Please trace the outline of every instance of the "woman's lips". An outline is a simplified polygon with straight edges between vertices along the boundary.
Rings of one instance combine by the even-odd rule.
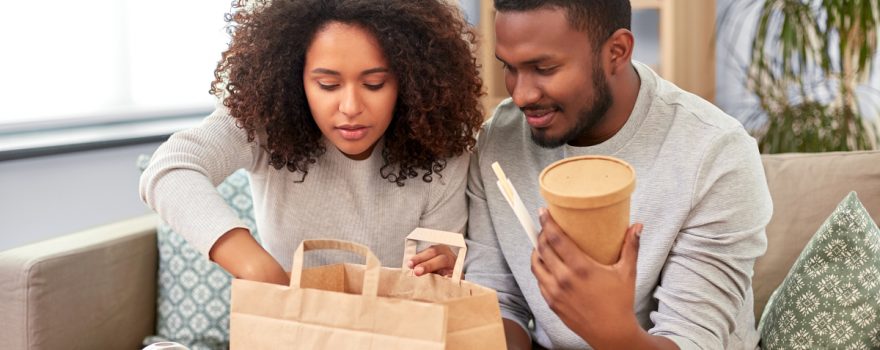
[[[364,138],[367,134],[369,128],[365,126],[357,125],[352,126],[342,126],[336,127],[337,131],[343,139],[350,141],[356,141]]]

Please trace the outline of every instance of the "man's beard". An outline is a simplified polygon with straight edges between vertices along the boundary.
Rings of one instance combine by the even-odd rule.
[[[585,131],[594,127],[602,120],[610,107],[613,101],[610,93],[610,89],[605,79],[603,71],[598,67],[594,69],[592,82],[593,86],[594,96],[592,103],[578,113],[576,125],[561,136],[562,137],[549,138],[544,129],[531,129],[531,135],[533,142],[544,148],[557,148],[574,140],[581,136]],[[558,107],[557,110],[562,111]]]

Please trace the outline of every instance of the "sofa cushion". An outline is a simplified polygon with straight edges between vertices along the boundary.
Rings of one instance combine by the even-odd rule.
[[[192,350],[211,349],[227,349],[229,340],[229,305],[232,277],[218,265],[212,262],[193,247],[180,235],[172,230],[166,223],[160,222],[157,229],[157,243],[159,252],[157,313],[156,320],[156,335],[144,339],[144,345],[165,341],[179,342]],[[247,171],[240,170],[227,177],[217,188],[218,192],[249,228],[254,236],[259,242],[253,216],[253,205]],[[146,166],[143,156],[138,162],[142,168]]]
[[[755,295],[755,315],[760,315],[771,293],[779,286],[803,248],[841,199],[851,191],[858,192],[863,204],[876,222],[880,221],[880,151],[766,155],[762,157],[775,212],[767,227],[768,245],[767,253],[756,262],[753,284]]]
[[[800,255],[779,289],[774,292],[767,306],[759,328],[762,336],[762,349],[871,349],[880,347],[880,261],[880,231],[853,192],[844,199],[813,237]]]

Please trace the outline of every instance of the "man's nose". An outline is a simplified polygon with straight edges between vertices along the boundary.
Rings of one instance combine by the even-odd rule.
[[[520,74],[516,76],[515,84],[510,92],[514,102],[517,106],[522,107],[537,103],[541,98],[541,90],[536,85],[533,79],[532,79],[526,74]]]

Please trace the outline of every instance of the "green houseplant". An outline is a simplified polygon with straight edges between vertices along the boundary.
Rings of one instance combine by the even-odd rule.
[[[762,153],[845,151],[872,149],[877,147],[877,137],[874,127],[866,124],[857,100],[856,88],[868,78],[877,47],[880,18],[880,0],[736,0],[735,6],[760,6],[757,28],[752,41],[751,59],[747,73],[747,87],[758,99],[760,110],[759,117],[766,122],[754,131]],[[729,9],[722,16],[721,23],[731,23]]]

